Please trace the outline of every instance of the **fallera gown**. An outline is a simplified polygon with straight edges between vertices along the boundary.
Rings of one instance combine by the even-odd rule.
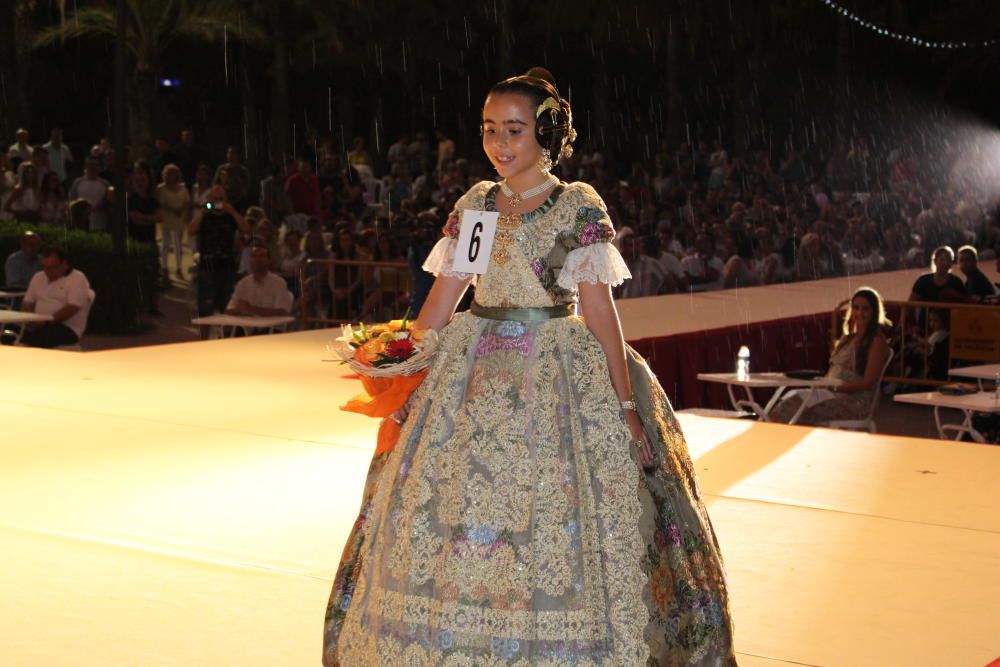
[[[494,320],[460,312],[442,331],[439,347],[426,379],[416,392],[396,448],[371,462],[360,513],[343,552],[325,617],[323,664],[347,667],[444,666],[602,666],[735,665],[728,599],[719,547],[702,501],[684,439],[666,395],[639,354],[626,349],[636,403],[657,460],[653,469],[643,470],[634,461],[627,429],[602,348],[579,316],[535,321]],[[590,185],[558,184],[546,201],[512,232],[509,245],[495,244],[487,273],[476,277],[476,302],[487,307],[548,307],[578,301],[578,282],[619,284],[630,274],[610,239],[615,235],[603,202]],[[452,269],[461,210],[495,210],[498,185],[481,181],[460,199],[424,268],[437,275],[463,276]]]

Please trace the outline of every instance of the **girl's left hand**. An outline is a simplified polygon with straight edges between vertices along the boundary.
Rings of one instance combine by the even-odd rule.
[[[654,464],[655,460],[649,441],[637,412],[633,410],[625,410],[625,419],[631,435],[631,446],[635,447],[639,463],[644,468],[650,467]]]

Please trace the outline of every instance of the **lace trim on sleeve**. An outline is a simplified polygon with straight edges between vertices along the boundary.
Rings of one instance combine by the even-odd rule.
[[[454,277],[462,279],[467,279],[474,276],[470,274],[458,272],[452,270],[458,239],[445,237],[437,242],[422,265],[423,270],[436,276]]]
[[[621,284],[632,276],[618,249],[609,243],[596,243],[572,250],[567,254],[565,262],[558,276],[557,284],[564,289],[574,290],[579,282],[595,283],[605,283],[613,287]]]

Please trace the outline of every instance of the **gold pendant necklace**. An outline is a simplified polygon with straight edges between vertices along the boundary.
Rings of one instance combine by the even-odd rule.
[[[492,259],[500,265],[505,264],[510,258],[510,247],[515,241],[515,233],[523,224],[522,215],[513,213],[507,214],[501,213],[498,219],[497,228],[492,255]]]

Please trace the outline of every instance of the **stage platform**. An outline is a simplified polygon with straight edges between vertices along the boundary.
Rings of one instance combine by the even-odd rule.
[[[360,386],[338,365],[324,361],[328,331],[85,353],[1,348],[0,449],[0,664],[18,666],[318,666],[323,612],[340,551],[355,514],[374,441],[375,421],[336,410]],[[1000,476],[1000,447],[888,437],[682,415],[682,421],[727,564],[740,665],[981,666],[1000,655],[996,618],[1000,611],[1000,524],[995,487]]]

